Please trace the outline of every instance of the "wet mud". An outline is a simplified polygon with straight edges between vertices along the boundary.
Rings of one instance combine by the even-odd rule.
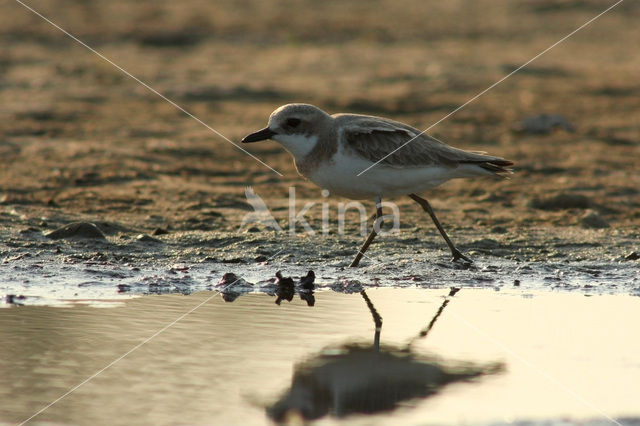
[[[467,287],[542,289],[583,292],[587,294],[640,294],[640,274],[637,252],[631,251],[634,241],[630,239],[626,250],[605,249],[602,231],[567,231],[564,237],[545,238],[534,233],[530,239],[509,231],[488,237],[460,238],[465,232],[457,232],[458,247],[474,259],[474,263],[452,262],[448,250],[435,230],[426,240],[402,234],[379,237],[358,269],[348,267],[361,241],[360,236],[296,237],[278,235],[274,232],[252,233],[173,232],[169,234],[152,236],[124,230],[122,226],[74,223],[49,232],[34,228],[10,240],[2,253],[2,280],[0,290],[8,295],[23,296],[21,304],[40,303],[48,299],[97,299],[123,295],[178,293],[187,294],[202,290],[216,290],[231,297],[251,292],[293,294],[294,290],[330,289],[341,292],[357,292],[364,288],[384,286],[434,288],[452,285]],[[589,241],[570,241],[577,236]]]
[[[317,287],[349,292],[376,286],[438,286],[509,287],[578,290],[588,293],[639,294],[640,182],[636,159],[640,148],[638,58],[628,54],[628,46],[640,44],[634,18],[640,10],[634,2],[626,2],[432,129],[429,133],[458,148],[488,151],[516,162],[511,180],[457,180],[424,194],[458,248],[475,261],[470,267],[449,262],[449,252],[427,216],[408,198],[391,199],[401,208],[400,233],[375,240],[359,269],[346,268],[364,239],[358,212],[349,210],[341,233],[337,213],[341,198],[327,197],[297,175],[288,154],[273,142],[247,148],[284,176],[279,176],[94,55],[17,3],[8,5],[0,18],[0,93],[0,293],[40,300],[82,299],[214,289],[226,273],[236,274],[255,292],[278,271],[297,278],[313,269]],[[593,16],[602,3],[492,2],[490,8],[464,1],[449,5],[415,3],[401,9],[387,1],[372,9],[368,2],[301,7],[293,21],[278,8],[249,1],[241,11],[251,11],[251,19],[244,19],[235,2],[188,2],[178,11],[169,3],[96,2],[68,5],[62,15],[53,1],[37,4],[41,12],[235,142],[265,123],[269,113],[280,104],[297,101],[313,103],[328,111],[384,115],[424,129]],[[246,197],[248,186],[263,199],[283,232],[242,220],[254,210]],[[290,187],[296,187],[295,211],[315,202],[305,215],[313,236],[298,225],[290,236]],[[323,202],[329,207],[328,231],[323,232]],[[374,213],[373,203],[366,203],[369,215]]]

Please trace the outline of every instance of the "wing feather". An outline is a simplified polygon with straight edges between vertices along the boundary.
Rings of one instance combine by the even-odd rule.
[[[467,151],[452,147],[405,124],[378,117],[344,114],[334,116],[340,123],[342,130],[341,138],[344,146],[361,156],[373,162],[377,162],[382,159],[381,164],[393,167],[420,167],[435,165],[454,168],[462,164],[476,164],[489,171],[500,174],[509,172],[505,167],[514,164],[502,158],[488,155],[480,152]]]

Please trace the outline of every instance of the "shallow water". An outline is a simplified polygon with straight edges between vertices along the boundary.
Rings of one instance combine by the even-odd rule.
[[[114,302],[109,309],[80,305],[70,307],[16,306],[0,310],[0,420],[18,424],[174,321],[180,320],[37,416],[31,421],[70,424],[269,424],[267,409],[289,392],[294,372],[334,380],[317,368],[322,362],[321,353],[333,356],[345,353],[345,344],[362,343],[372,352],[376,325],[362,295],[320,291],[312,308],[296,296],[291,303],[274,304],[275,298],[264,294],[248,294],[229,304],[214,292],[201,292],[189,296],[173,295],[148,296]],[[625,424],[640,423],[640,407],[637,397],[640,386],[640,344],[633,329],[640,319],[640,298],[616,295],[585,296],[580,294],[515,290],[463,289],[450,298],[447,289],[366,289],[371,302],[383,319],[380,343],[382,353],[398,353],[412,341],[411,350],[414,362],[408,368],[427,363],[445,368],[478,368],[488,374],[437,388],[434,396],[403,400],[395,410],[370,415],[353,414],[340,419],[353,424],[500,423],[526,420],[569,420],[609,424],[613,418]],[[342,364],[337,383],[331,382],[327,414],[319,421],[333,423],[346,403],[339,398],[344,386],[358,389],[376,367],[362,369],[357,362]],[[294,386],[293,395],[307,405],[321,401],[312,386]],[[418,336],[443,308],[427,337]]]

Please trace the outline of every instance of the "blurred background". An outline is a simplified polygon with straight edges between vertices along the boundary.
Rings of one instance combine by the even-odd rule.
[[[314,268],[320,281],[348,284],[439,287],[451,284],[487,288],[491,295],[462,299],[489,330],[508,328],[526,341],[521,353],[542,349],[540,359],[569,360],[569,372],[605,410],[625,400],[610,389],[631,389],[611,380],[634,379],[630,350],[617,342],[637,343],[626,334],[633,303],[581,297],[578,305],[552,295],[533,311],[527,287],[639,294],[637,269],[640,235],[640,30],[640,1],[627,0],[431,130],[430,134],[458,148],[486,151],[516,162],[511,180],[456,180],[425,194],[458,247],[480,262],[469,272],[443,261],[450,256],[438,233],[418,206],[406,197],[396,200],[401,210],[401,235],[376,239],[369,269],[342,271],[363,240],[356,210],[347,222],[346,235],[308,238],[260,231],[258,224],[238,232],[243,216],[252,210],[245,197],[245,186],[253,186],[286,230],[289,188],[295,185],[298,204],[318,202],[305,216],[314,229],[321,230],[321,190],[298,176],[289,154],[273,141],[244,147],[284,175],[279,176],[14,0],[0,0],[0,279],[0,295],[47,295],[53,298],[112,298],[118,293],[186,292],[210,288],[230,269],[249,280],[272,278],[276,267],[291,275]],[[272,0],[23,0],[29,6],[235,142],[266,125],[270,112],[290,101],[313,103],[330,113],[349,112],[386,116],[425,129],[612,5],[615,0],[354,0],[350,1]],[[211,369],[210,354],[221,344],[235,345],[246,331],[253,350],[238,346],[254,366],[263,361],[254,343],[265,342],[294,357],[313,347],[321,330],[334,342],[341,324],[372,327],[362,300],[350,315],[348,304],[312,311],[305,304],[279,328],[255,314],[257,306],[248,304],[234,315],[217,298],[200,317],[190,316],[177,346],[141,348],[141,360],[111,377],[118,386],[104,386],[101,377],[85,396],[94,412],[81,405],[52,407],[65,419],[77,409],[79,418],[114,408],[99,397],[115,390],[120,401],[131,393],[119,393],[125,376],[140,374],[139,402],[120,405],[137,413],[158,402],[157,395],[198,397],[209,416],[215,380],[223,380],[226,397],[238,394],[226,381],[239,357],[228,351],[221,370]],[[95,371],[132,346],[192,306],[192,299],[176,297],[159,306],[157,299],[141,298],[124,311],[86,309],[64,314],[25,309],[5,310],[3,373],[5,393],[24,397],[13,404],[22,419]],[[74,221],[97,222],[110,240],[64,241],[47,239],[42,234]],[[395,311],[401,333],[415,333],[406,321],[424,321],[406,309],[422,310],[440,296],[429,293],[424,304],[402,299],[394,309],[382,306],[387,340]],[[291,366],[268,357],[263,382],[251,376],[243,386],[278,385],[290,379]],[[510,392],[516,400],[541,412],[528,378],[520,381],[530,392]],[[458,333],[459,323],[449,339],[434,345],[439,351],[454,342],[478,349],[479,343]],[[582,333],[613,356],[604,358],[577,342]],[[181,416],[192,413],[181,404],[163,404],[159,411]],[[331,197],[330,229],[337,229],[336,203],[343,200]],[[314,332],[291,339],[288,333],[310,323]],[[500,286],[517,288],[515,297],[496,299]],[[166,368],[155,367],[176,350],[185,352]],[[316,326],[301,312],[324,312]],[[147,381],[151,369],[167,382]],[[280,346],[277,336],[284,336],[296,347]],[[259,328],[242,321],[250,312]],[[620,340],[602,343],[597,333]],[[484,398],[501,399],[479,387]],[[505,321],[512,312],[524,321]],[[453,411],[465,406],[452,398]],[[556,393],[537,392],[548,400]],[[174,384],[189,382],[176,393]],[[396,303],[385,295],[380,303]],[[231,326],[215,319],[219,313]]]
[[[330,112],[352,112],[386,116],[424,129],[608,7],[613,1],[594,0],[478,1],[369,0],[315,2],[311,1],[224,1],[28,0],[27,4],[232,140],[264,126],[272,109],[289,102],[310,102]],[[297,185],[299,198],[319,199],[319,190],[298,177],[289,155],[275,143],[256,144],[247,148],[283,174],[281,178],[15,1],[4,0],[0,24],[0,204],[19,207],[29,215],[54,214],[66,219],[105,217],[145,229],[163,225],[179,230],[236,230],[245,208],[244,187],[250,184],[271,205],[285,205],[289,185]],[[510,181],[453,181],[429,195],[448,223],[459,227],[513,225],[527,226],[636,227],[639,221],[640,67],[639,2],[626,1],[430,131],[432,135],[460,148],[486,151],[516,161],[516,173]],[[588,224],[582,220],[587,209],[601,220]]]

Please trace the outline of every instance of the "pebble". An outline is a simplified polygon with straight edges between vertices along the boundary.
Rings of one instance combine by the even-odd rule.
[[[625,260],[636,260],[640,259],[640,255],[638,252],[634,251],[632,252],[626,256],[625,255]]]
[[[89,239],[106,240],[105,236],[101,230],[94,224],[89,222],[73,222],[55,230],[45,234],[46,237],[53,239],[67,239],[76,238]]]
[[[166,229],[158,227],[153,230],[152,235],[156,236],[160,235],[164,235],[169,233]]]
[[[158,239],[153,237],[146,234],[140,234],[136,236],[136,240],[140,242],[155,243],[161,243],[162,241]]]
[[[527,206],[544,210],[564,210],[578,208],[585,209],[590,207],[591,203],[589,198],[580,194],[561,193],[556,195],[548,197],[531,199],[527,204]]]
[[[560,115],[554,114],[547,114],[544,113],[533,116],[527,117],[521,121],[512,126],[513,131],[532,134],[549,134],[557,129],[562,129],[571,133],[575,132],[575,128],[567,119]]]
[[[588,228],[597,229],[601,229],[610,227],[609,223],[604,219],[602,217],[599,213],[593,210],[587,210],[583,216],[581,217],[580,222],[584,228]]]

